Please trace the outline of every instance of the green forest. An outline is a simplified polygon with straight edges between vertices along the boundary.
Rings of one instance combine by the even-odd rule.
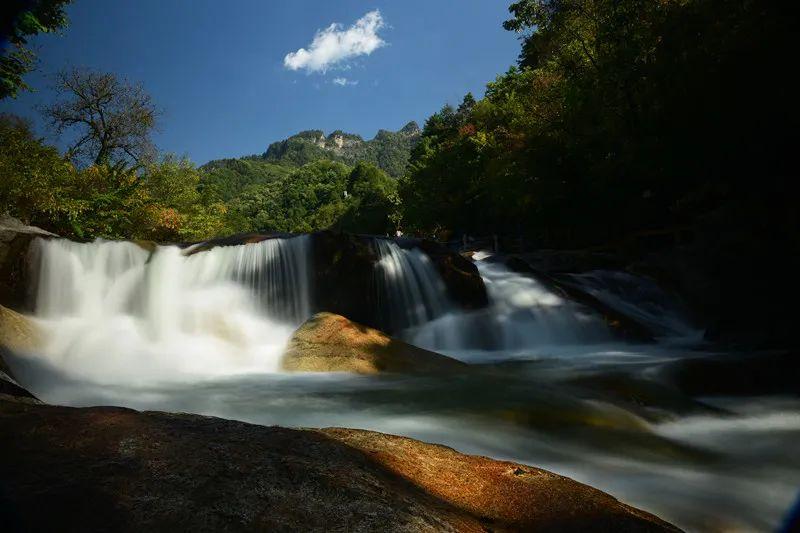
[[[775,227],[789,227],[796,222],[791,195],[786,194],[789,139],[779,126],[790,123],[794,88],[783,80],[792,43],[791,18],[778,4],[744,0],[525,0],[511,4],[504,28],[520,35],[519,61],[487,85],[483,99],[467,94],[458,105],[447,105],[427,119],[421,133],[413,122],[398,132],[382,131],[370,142],[343,132],[307,131],[269,145],[263,154],[197,164],[177,156],[157,153],[149,139],[161,112],[144,89],[110,74],[77,69],[61,72],[56,83],[61,99],[41,112],[54,131],[72,142],[64,153],[43,141],[23,119],[6,115],[0,121],[0,209],[24,221],[69,236],[191,241],[237,232],[299,232],[330,228],[381,234],[395,231],[444,239],[460,234],[513,236],[546,246],[574,247],[600,245],[644,232],[685,228],[713,232],[724,226],[727,235],[775,239]],[[63,2],[52,1],[17,24],[15,46],[3,59],[3,97],[25,89],[21,76],[30,65],[25,36],[64,27]]]

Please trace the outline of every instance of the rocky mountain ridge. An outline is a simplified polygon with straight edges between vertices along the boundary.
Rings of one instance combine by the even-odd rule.
[[[287,162],[300,165],[316,160],[327,159],[352,164],[361,161],[372,163],[396,178],[402,175],[412,150],[421,137],[421,131],[416,122],[412,121],[399,130],[395,131],[380,129],[372,140],[365,140],[359,135],[336,130],[327,135],[321,130],[305,130],[280,141],[272,142],[261,157],[267,161],[278,162]]]

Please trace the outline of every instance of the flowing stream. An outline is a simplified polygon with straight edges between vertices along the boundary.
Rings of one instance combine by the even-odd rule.
[[[460,451],[533,464],[585,482],[692,531],[774,530],[800,487],[800,402],[796,397],[690,398],[654,379],[660,365],[699,354],[697,331],[684,319],[679,305],[646,281],[623,273],[595,272],[573,278],[596,297],[629,313],[663,335],[657,344],[640,345],[615,342],[602,319],[587,308],[558,296],[531,278],[513,273],[483,253],[475,260],[490,295],[490,306],[482,311],[458,312],[427,256],[417,249],[402,249],[393,242],[377,238],[374,245],[381,259],[374,269],[377,310],[407,341],[476,364],[478,371],[456,376],[358,376],[342,374],[286,374],[279,371],[280,354],[293,330],[315,310],[310,238],[301,236],[194,252],[169,245],[148,250],[134,243],[102,241],[80,244],[64,240],[36,241],[39,268],[35,318],[46,330],[45,346],[37,353],[18,356],[10,361],[18,378],[45,401],[77,406],[112,404],[141,409],[194,412],[262,424],[357,427],[399,434],[456,447]],[[646,407],[630,399],[631,395],[648,397]]]

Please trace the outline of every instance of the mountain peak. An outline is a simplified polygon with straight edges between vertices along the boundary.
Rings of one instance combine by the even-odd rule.
[[[416,122],[411,121],[398,131],[380,129],[372,140],[364,140],[361,136],[337,129],[326,136],[322,130],[304,130],[281,141],[272,143],[262,157],[269,161],[282,162],[294,165],[299,165],[318,160],[330,160],[353,164],[359,161],[365,161],[376,165],[392,176],[398,177],[403,174],[412,149],[418,140],[421,130]]]
[[[421,131],[419,126],[416,121],[409,121],[404,127],[399,130],[399,133],[412,134],[417,134]]]

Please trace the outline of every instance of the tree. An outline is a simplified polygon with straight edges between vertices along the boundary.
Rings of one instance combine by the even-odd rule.
[[[157,240],[198,240],[220,235],[225,231],[223,222],[227,209],[223,203],[212,197],[206,197],[197,189],[201,179],[200,171],[186,158],[180,158],[168,153],[158,161],[148,164],[139,180],[147,197],[148,231],[147,238]]]
[[[34,136],[29,123],[23,119],[12,115],[0,114],[0,213],[7,213],[26,222],[53,229],[57,219],[74,217],[80,210],[80,206],[69,199],[68,189],[72,165],[62,157],[54,147],[47,146]]]
[[[376,166],[369,163],[359,162],[350,173],[348,177],[347,188],[349,204],[348,210],[341,216],[334,226],[348,231],[381,234],[391,232],[395,226],[393,215],[398,202],[397,189],[397,182],[391,178],[382,170]]]
[[[109,73],[99,73],[84,69],[74,69],[58,73],[55,89],[61,99],[42,110],[52,126],[59,135],[69,132],[75,135],[67,154],[77,161],[91,162],[97,165],[124,163],[143,164],[152,159],[154,149],[150,136],[155,127],[159,113],[149,96],[139,84],[133,85]]]
[[[30,0],[5,0],[3,10],[10,15],[0,30],[0,51],[0,99],[17,96],[19,90],[29,90],[22,77],[32,70],[36,61],[36,54],[26,46],[29,38],[39,33],[54,32],[66,26],[68,22],[65,12],[65,7],[71,0],[40,0],[31,2]]]

